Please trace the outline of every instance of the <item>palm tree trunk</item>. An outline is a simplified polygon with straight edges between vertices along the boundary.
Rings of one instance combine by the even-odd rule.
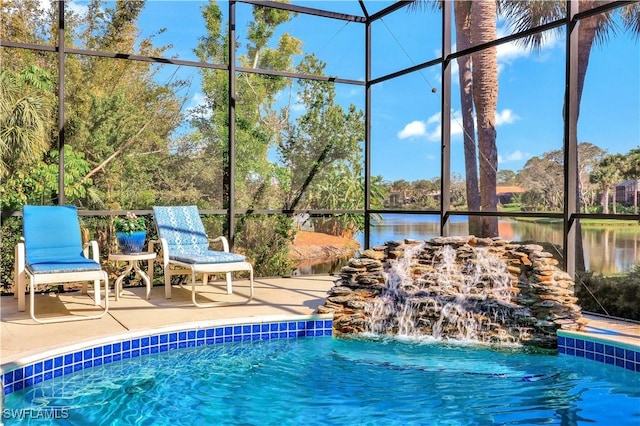
[[[459,73],[460,95],[462,122],[463,130],[467,208],[471,211],[480,211],[480,200],[475,134],[475,127],[473,117],[473,106],[471,56],[466,55],[457,58]],[[470,2],[455,1],[454,10],[456,30],[456,44],[459,51],[467,49],[471,46],[470,17]],[[475,216],[469,216],[469,234],[474,235],[481,235],[480,218]]]
[[[479,181],[481,205],[482,211],[489,212],[497,211],[496,177],[497,173],[497,155],[495,121],[498,94],[497,61],[497,50],[494,46],[472,54],[473,68],[473,97],[477,114],[479,157]],[[488,42],[496,39],[496,0],[479,0],[473,2],[471,6],[471,28],[472,42],[476,45]],[[483,217],[481,236],[486,237],[498,236],[498,222],[497,217]]]

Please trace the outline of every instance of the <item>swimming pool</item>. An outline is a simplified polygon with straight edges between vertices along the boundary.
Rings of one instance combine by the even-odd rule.
[[[346,340],[329,337],[312,337],[300,339],[279,339],[231,342],[220,345],[205,345],[126,359],[52,378],[6,396],[4,413],[40,416],[38,424],[126,424],[307,425],[385,425],[588,424],[637,425],[640,420],[640,391],[637,372],[574,357],[489,350],[470,347],[406,342],[395,340]],[[20,424],[13,415],[5,424]],[[57,422],[44,420],[48,415],[57,417]]]

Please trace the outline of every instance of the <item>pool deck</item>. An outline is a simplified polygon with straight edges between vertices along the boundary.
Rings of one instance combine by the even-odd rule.
[[[86,343],[100,339],[113,338],[137,332],[158,330],[206,322],[248,321],[269,321],[316,314],[317,307],[323,304],[329,290],[337,276],[316,275],[287,278],[255,279],[255,291],[253,300],[247,304],[206,308],[198,308],[192,305],[190,287],[181,288],[174,286],[171,299],[165,299],[163,286],[153,286],[149,300],[144,299],[145,287],[127,287],[117,303],[111,292],[109,312],[101,319],[49,324],[38,324],[31,319],[28,312],[29,307],[27,295],[27,312],[17,311],[17,300],[10,296],[0,297],[0,364],[14,363],[58,348]],[[627,346],[640,348],[640,324],[588,316],[584,332],[575,333],[601,340],[622,343]],[[88,296],[75,292],[59,295],[36,295],[36,314],[43,316],[77,314],[82,311],[95,311]],[[208,286],[206,299],[243,302],[249,294],[249,282],[245,280],[234,281],[234,295],[227,296],[222,283]],[[199,301],[205,301],[204,295]]]
[[[322,305],[336,277],[325,275],[287,278],[255,279],[254,284],[254,297],[248,304],[203,308],[198,308],[191,304],[191,286],[182,287],[172,286],[172,299],[166,299],[163,285],[152,287],[150,298],[145,300],[145,287],[125,287],[119,301],[115,301],[113,289],[110,296],[108,313],[99,319],[48,324],[38,324],[31,319],[29,313],[29,296],[26,297],[26,312],[18,312],[16,299],[11,296],[0,297],[0,365],[17,361],[61,347],[148,330],[160,330],[172,327],[196,323],[246,319],[253,321],[277,320],[285,318],[316,314],[317,307]],[[98,313],[93,304],[91,289],[88,295],[81,295],[79,291],[59,295],[36,295],[36,316],[43,318],[59,315]],[[234,295],[228,296],[223,282],[198,288],[207,292],[207,296],[198,297],[198,303],[209,300],[242,302],[249,297],[249,280],[238,280],[233,283]]]

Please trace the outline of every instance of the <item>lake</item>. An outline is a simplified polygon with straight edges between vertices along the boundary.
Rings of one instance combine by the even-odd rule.
[[[628,226],[605,226],[591,227],[583,224],[582,234],[586,269],[597,274],[607,275],[629,271],[640,261],[640,225]],[[406,238],[424,240],[439,236],[439,220],[437,216],[429,215],[384,214],[380,223],[375,223],[371,230],[371,246],[380,245],[388,241],[402,240]],[[532,241],[552,243],[561,247],[563,234],[562,223],[535,223],[500,218],[499,223],[499,237],[512,241]],[[297,269],[296,274],[337,273],[348,259],[335,259],[331,261]],[[468,235],[467,217],[452,217],[450,224],[450,235]],[[364,236],[360,234],[355,238],[364,248]]]

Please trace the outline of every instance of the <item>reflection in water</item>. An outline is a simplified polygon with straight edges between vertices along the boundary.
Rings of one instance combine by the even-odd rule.
[[[632,269],[640,260],[640,225],[631,226],[593,227],[583,225],[582,232],[585,263],[587,270],[602,275],[626,272]],[[439,222],[437,216],[388,214],[383,216],[383,222],[371,227],[371,246],[381,245],[388,241],[395,241],[407,238],[419,240],[426,240],[440,235]],[[512,241],[534,241],[554,244],[561,250],[563,238],[562,223],[534,223],[500,219],[499,225],[500,237]],[[345,264],[347,259],[338,259],[330,262],[301,268],[296,273],[303,274],[339,273],[340,268]],[[450,226],[450,235],[468,235],[468,226],[465,218],[453,217]],[[356,239],[364,246],[363,235],[357,235]]]

